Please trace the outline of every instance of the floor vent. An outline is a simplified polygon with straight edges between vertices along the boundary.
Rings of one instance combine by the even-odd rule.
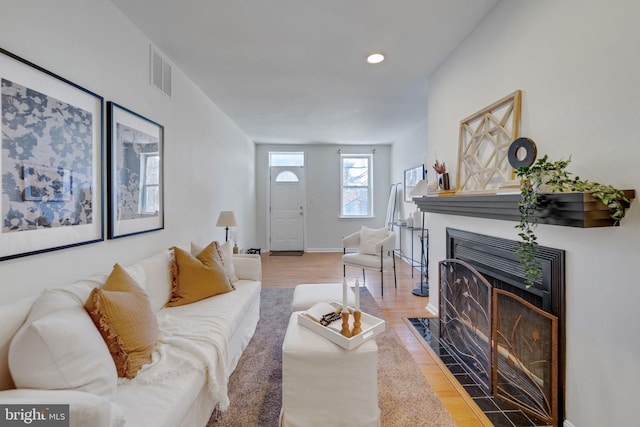
[[[171,98],[172,93],[172,68],[170,63],[165,59],[163,55],[152,46],[150,47],[150,84]]]

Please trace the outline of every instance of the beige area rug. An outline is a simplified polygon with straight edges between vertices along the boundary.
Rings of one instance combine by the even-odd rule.
[[[255,334],[244,353],[230,379],[229,386],[230,407],[216,419],[212,418],[207,427],[277,427],[281,405],[281,385],[282,343],[289,319],[293,289],[263,289],[261,296],[261,317]],[[386,330],[377,337],[379,352],[378,370],[379,400],[382,427],[456,427],[455,423],[423,376],[419,368],[394,331],[387,325]],[[382,312],[366,288],[361,288],[361,310],[382,319]]]

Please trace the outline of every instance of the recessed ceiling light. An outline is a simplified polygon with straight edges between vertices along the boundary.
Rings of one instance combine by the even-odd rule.
[[[371,64],[376,64],[382,62],[384,59],[385,58],[383,54],[379,53],[373,53],[367,57],[367,62]]]

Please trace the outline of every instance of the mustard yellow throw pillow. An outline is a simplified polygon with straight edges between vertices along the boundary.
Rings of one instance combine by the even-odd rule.
[[[216,295],[231,291],[233,288],[225,271],[217,245],[215,240],[195,256],[177,247],[173,247],[172,278],[172,294],[167,306],[178,306],[198,301]]]
[[[158,327],[156,318],[152,310],[146,293],[120,265],[116,264],[102,288],[94,288],[85,304],[85,308],[105,341],[115,363],[119,377],[133,378],[144,364],[151,362],[151,357],[158,335]]]

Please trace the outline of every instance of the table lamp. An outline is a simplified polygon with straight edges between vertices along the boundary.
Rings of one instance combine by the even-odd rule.
[[[225,235],[225,241],[228,241],[228,237],[229,227],[237,226],[237,222],[233,211],[221,211],[217,220],[216,226],[221,227],[225,227],[226,234]]]

